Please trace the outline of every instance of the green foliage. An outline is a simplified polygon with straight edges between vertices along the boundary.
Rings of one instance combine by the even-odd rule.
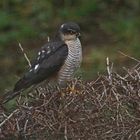
[[[130,1],[125,1],[121,2],[119,1],[114,2],[113,0],[105,1],[91,0],[93,1],[87,0],[79,0],[75,2],[76,1],[70,0],[60,0],[59,2],[55,0],[51,1],[50,0],[46,1],[47,0],[37,1],[38,0],[32,1],[33,0],[26,1],[10,0],[12,1],[6,0],[0,2],[0,18],[1,16],[0,23],[0,28],[1,32],[0,34],[1,38],[0,39],[0,43],[4,44],[4,45],[14,40],[25,39],[33,37],[39,33],[51,31],[51,28],[57,24],[65,19],[66,20],[75,20],[80,22],[84,21],[86,22],[94,20],[94,16],[96,18],[97,15],[101,15],[103,20],[99,24],[104,27],[108,30],[115,31],[115,34],[122,35],[120,36],[125,37],[128,27],[130,32],[126,35],[130,34],[133,29],[134,25],[136,28],[135,24],[139,24],[139,20],[135,17],[139,10],[139,2],[138,0]],[[103,16],[112,17],[113,17],[113,20],[107,20],[109,19]],[[93,25],[89,23],[88,22],[89,26],[86,28],[89,28]],[[130,16],[135,18],[131,21],[132,18],[129,18]],[[127,15],[127,19],[125,18]],[[130,7],[130,9],[127,8]],[[85,17],[85,19],[82,18]]]
[[[138,26],[140,25],[140,21],[139,18],[135,17],[131,17],[127,18],[128,17],[121,17],[123,16],[119,17],[119,15],[117,19],[112,19],[110,23],[110,21],[106,21],[103,23],[101,23],[102,28],[108,32],[113,33],[116,38],[120,39],[124,39],[128,41],[133,41],[131,40],[137,41],[135,40],[138,36]]]
[[[7,14],[9,13],[4,12],[0,12],[1,21],[0,24],[0,31],[1,29],[0,36],[0,44],[3,45],[9,44],[12,41],[16,41],[21,40],[25,38],[29,38],[34,36],[35,34],[36,36],[36,33],[32,27],[31,25],[27,24],[24,20],[20,19],[17,20],[14,16]]]

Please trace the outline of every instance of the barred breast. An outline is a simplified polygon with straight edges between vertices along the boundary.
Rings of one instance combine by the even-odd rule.
[[[82,59],[82,49],[80,40],[77,38],[76,40],[72,40],[66,41],[66,43],[68,46],[68,54],[67,59],[66,59],[64,64],[60,70],[58,74],[58,82],[59,84],[63,84],[67,81],[70,81],[72,79],[75,72],[80,66]]]

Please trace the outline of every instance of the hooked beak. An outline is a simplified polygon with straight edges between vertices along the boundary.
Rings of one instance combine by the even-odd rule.
[[[82,36],[81,35],[79,32],[75,35],[78,37]]]

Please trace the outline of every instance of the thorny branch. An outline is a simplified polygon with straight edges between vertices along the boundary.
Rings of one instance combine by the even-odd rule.
[[[138,66],[129,70],[126,69],[126,73],[122,76],[116,72],[113,71],[108,58],[107,59],[107,75],[100,75],[97,80],[85,82],[85,81],[75,79],[65,88],[61,88],[54,90],[49,89],[45,86],[37,92],[35,90],[31,92],[32,96],[21,97],[17,105],[17,109],[11,113],[8,117],[4,115],[0,125],[0,138],[14,138],[12,139],[23,138],[30,139],[34,138],[40,140],[47,138],[50,139],[66,139],[64,140],[73,139],[79,139],[85,140],[89,139],[100,140],[105,140],[112,139],[116,140],[133,139],[138,139],[140,136],[140,102],[139,104],[140,96],[140,69]],[[20,133],[20,136],[16,135]],[[8,112],[3,112],[6,114]]]

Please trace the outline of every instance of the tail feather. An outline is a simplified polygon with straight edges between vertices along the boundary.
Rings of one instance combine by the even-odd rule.
[[[15,86],[13,90],[6,93],[2,98],[2,103],[5,104],[6,103],[21,93],[21,91],[22,91],[30,86],[31,84],[29,80],[26,78],[24,77],[20,79],[15,85]]]
[[[13,92],[15,91],[10,91],[6,93],[2,98],[2,104],[4,104],[11,100],[15,97],[20,94],[21,91]]]
[[[32,85],[31,80],[26,78],[27,77],[24,77],[22,78],[16,83],[14,88],[13,91],[15,92],[20,91],[29,87]]]

